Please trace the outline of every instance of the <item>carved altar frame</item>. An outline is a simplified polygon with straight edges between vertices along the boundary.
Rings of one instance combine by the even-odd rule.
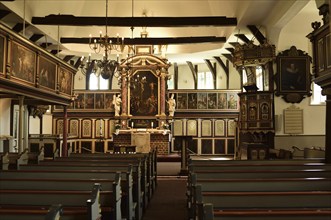
[[[128,59],[123,60],[119,66],[120,79],[121,87],[121,95],[122,99],[121,108],[121,114],[118,118],[122,127],[126,129],[129,127],[129,120],[138,118],[154,120],[157,118],[159,122],[165,122],[169,118],[166,114],[166,84],[169,77],[168,69],[170,65],[166,60],[153,55],[147,54],[138,54],[127,58]],[[155,76],[157,80],[157,95],[158,93],[157,102],[157,110],[155,115],[149,114],[142,114],[136,115],[130,113],[136,113],[131,111],[130,100],[131,96],[130,93],[132,88],[131,87],[134,82],[131,81],[135,79],[136,74],[139,74],[139,71],[147,75],[149,71],[152,75],[150,76]]]

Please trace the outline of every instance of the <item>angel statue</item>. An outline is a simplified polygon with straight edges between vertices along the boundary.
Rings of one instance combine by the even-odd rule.
[[[169,116],[172,117],[174,116],[174,114],[176,106],[176,102],[174,98],[174,94],[172,94],[170,98],[169,98],[167,102],[169,107]]]
[[[116,96],[114,93],[113,97],[113,101],[112,104],[113,102],[115,112],[115,116],[119,116],[120,111],[121,107],[121,101],[122,103],[121,96],[120,94]]]

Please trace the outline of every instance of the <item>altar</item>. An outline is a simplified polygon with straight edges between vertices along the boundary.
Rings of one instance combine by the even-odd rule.
[[[113,142],[114,146],[135,146],[136,153],[146,153],[150,152],[155,149],[157,149],[157,155],[168,155],[170,146],[171,135],[168,130],[150,129],[119,129],[113,136]]]

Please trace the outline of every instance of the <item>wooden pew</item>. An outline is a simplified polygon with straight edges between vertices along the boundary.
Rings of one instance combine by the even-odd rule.
[[[102,190],[107,191],[113,191],[113,183],[115,180],[116,174],[111,179],[109,175],[108,177],[110,179],[82,179],[66,178],[58,179],[50,178],[41,178],[29,177],[16,179],[14,178],[0,178],[1,182],[0,189],[4,189],[19,190],[25,189],[36,190],[40,189],[41,190],[89,190],[95,182],[101,184]],[[123,192],[122,199],[122,214],[126,219],[131,220],[135,218],[135,212],[137,204],[133,202],[133,189],[132,170],[124,175],[122,172],[122,177],[127,181],[121,181],[121,188]]]
[[[29,170],[25,171],[21,170],[13,171],[15,170],[9,170],[0,172],[0,180],[1,182],[0,189],[4,188],[9,189],[26,189],[27,186],[30,189],[59,190],[67,189],[68,190],[86,190],[95,182],[101,183],[103,190],[112,190],[112,184],[115,180],[119,172],[112,170],[80,170],[82,171],[70,170],[36,171]],[[122,214],[128,219],[141,219],[142,215],[142,202],[140,186],[139,174],[136,173],[137,183],[133,182],[133,168],[128,166],[126,172],[121,172],[121,189],[123,190],[122,203]]]
[[[70,219],[84,219],[97,220],[101,218],[100,208],[101,206],[103,212],[108,213],[112,212],[113,218],[117,220],[121,219],[120,200],[121,199],[120,176],[118,175],[117,182],[113,182],[114,192],[106,191],[101,192],[101,184],[94,184],[93,189],[87,191],[77,190],[27,190],[23,189],[19,190],[1,189],[0,191],[1,197],[0,201],[1,209],[4,214],[6,209],[8,214],[10,210],[13,212],[20,212],[20,210],[34,210],[37,212],[41,210],[46,210],[53,204],[63,204],[63,214],[71,213],[72,217],[67,216]]]
[[[20,153],[11,153],[7,152],[2,155],[2,170],[15,169],[17,169],[20,165],[28,163],[29,153],[27,149]]]
[[[59,205],[52,205],[48,210],[46,209],[35,210],[29,209],[14,210],[8,209],[1,209],[0,207],[0,219],[11,220],[23,219],[26,220],[59,220],[57,219],[66,220],[73,220],[78,219],[79,216],[76,217],[72,215],[70,216],[67,215],[62,217],[63,211],[62,205],[58,204]]]
[[[221,210],[215,209],[211,203],[207,203],[202,205],[203,217],[199,216],[201,220],[201,219],[206,220],[267,220],[265,219],[272,220],[282,220],[286,219],[297,220],[330,220],[331,210],[327,209],[302,209],[296,210],[290,209],[256,210]]]

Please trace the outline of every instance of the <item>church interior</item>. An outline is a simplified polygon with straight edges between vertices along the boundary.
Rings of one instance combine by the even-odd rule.
[[[0,7],[0,218],[8,220],[30,219],[63,220],[87,219],[92,220],[108,219],[147,220],[154,219],[245,220],[312,219],[331,220],[331,32],[329,15],[331,0],[190,0],[168,1],[130,0],[69,0],[65,1],[45,0],[2,0]]]

